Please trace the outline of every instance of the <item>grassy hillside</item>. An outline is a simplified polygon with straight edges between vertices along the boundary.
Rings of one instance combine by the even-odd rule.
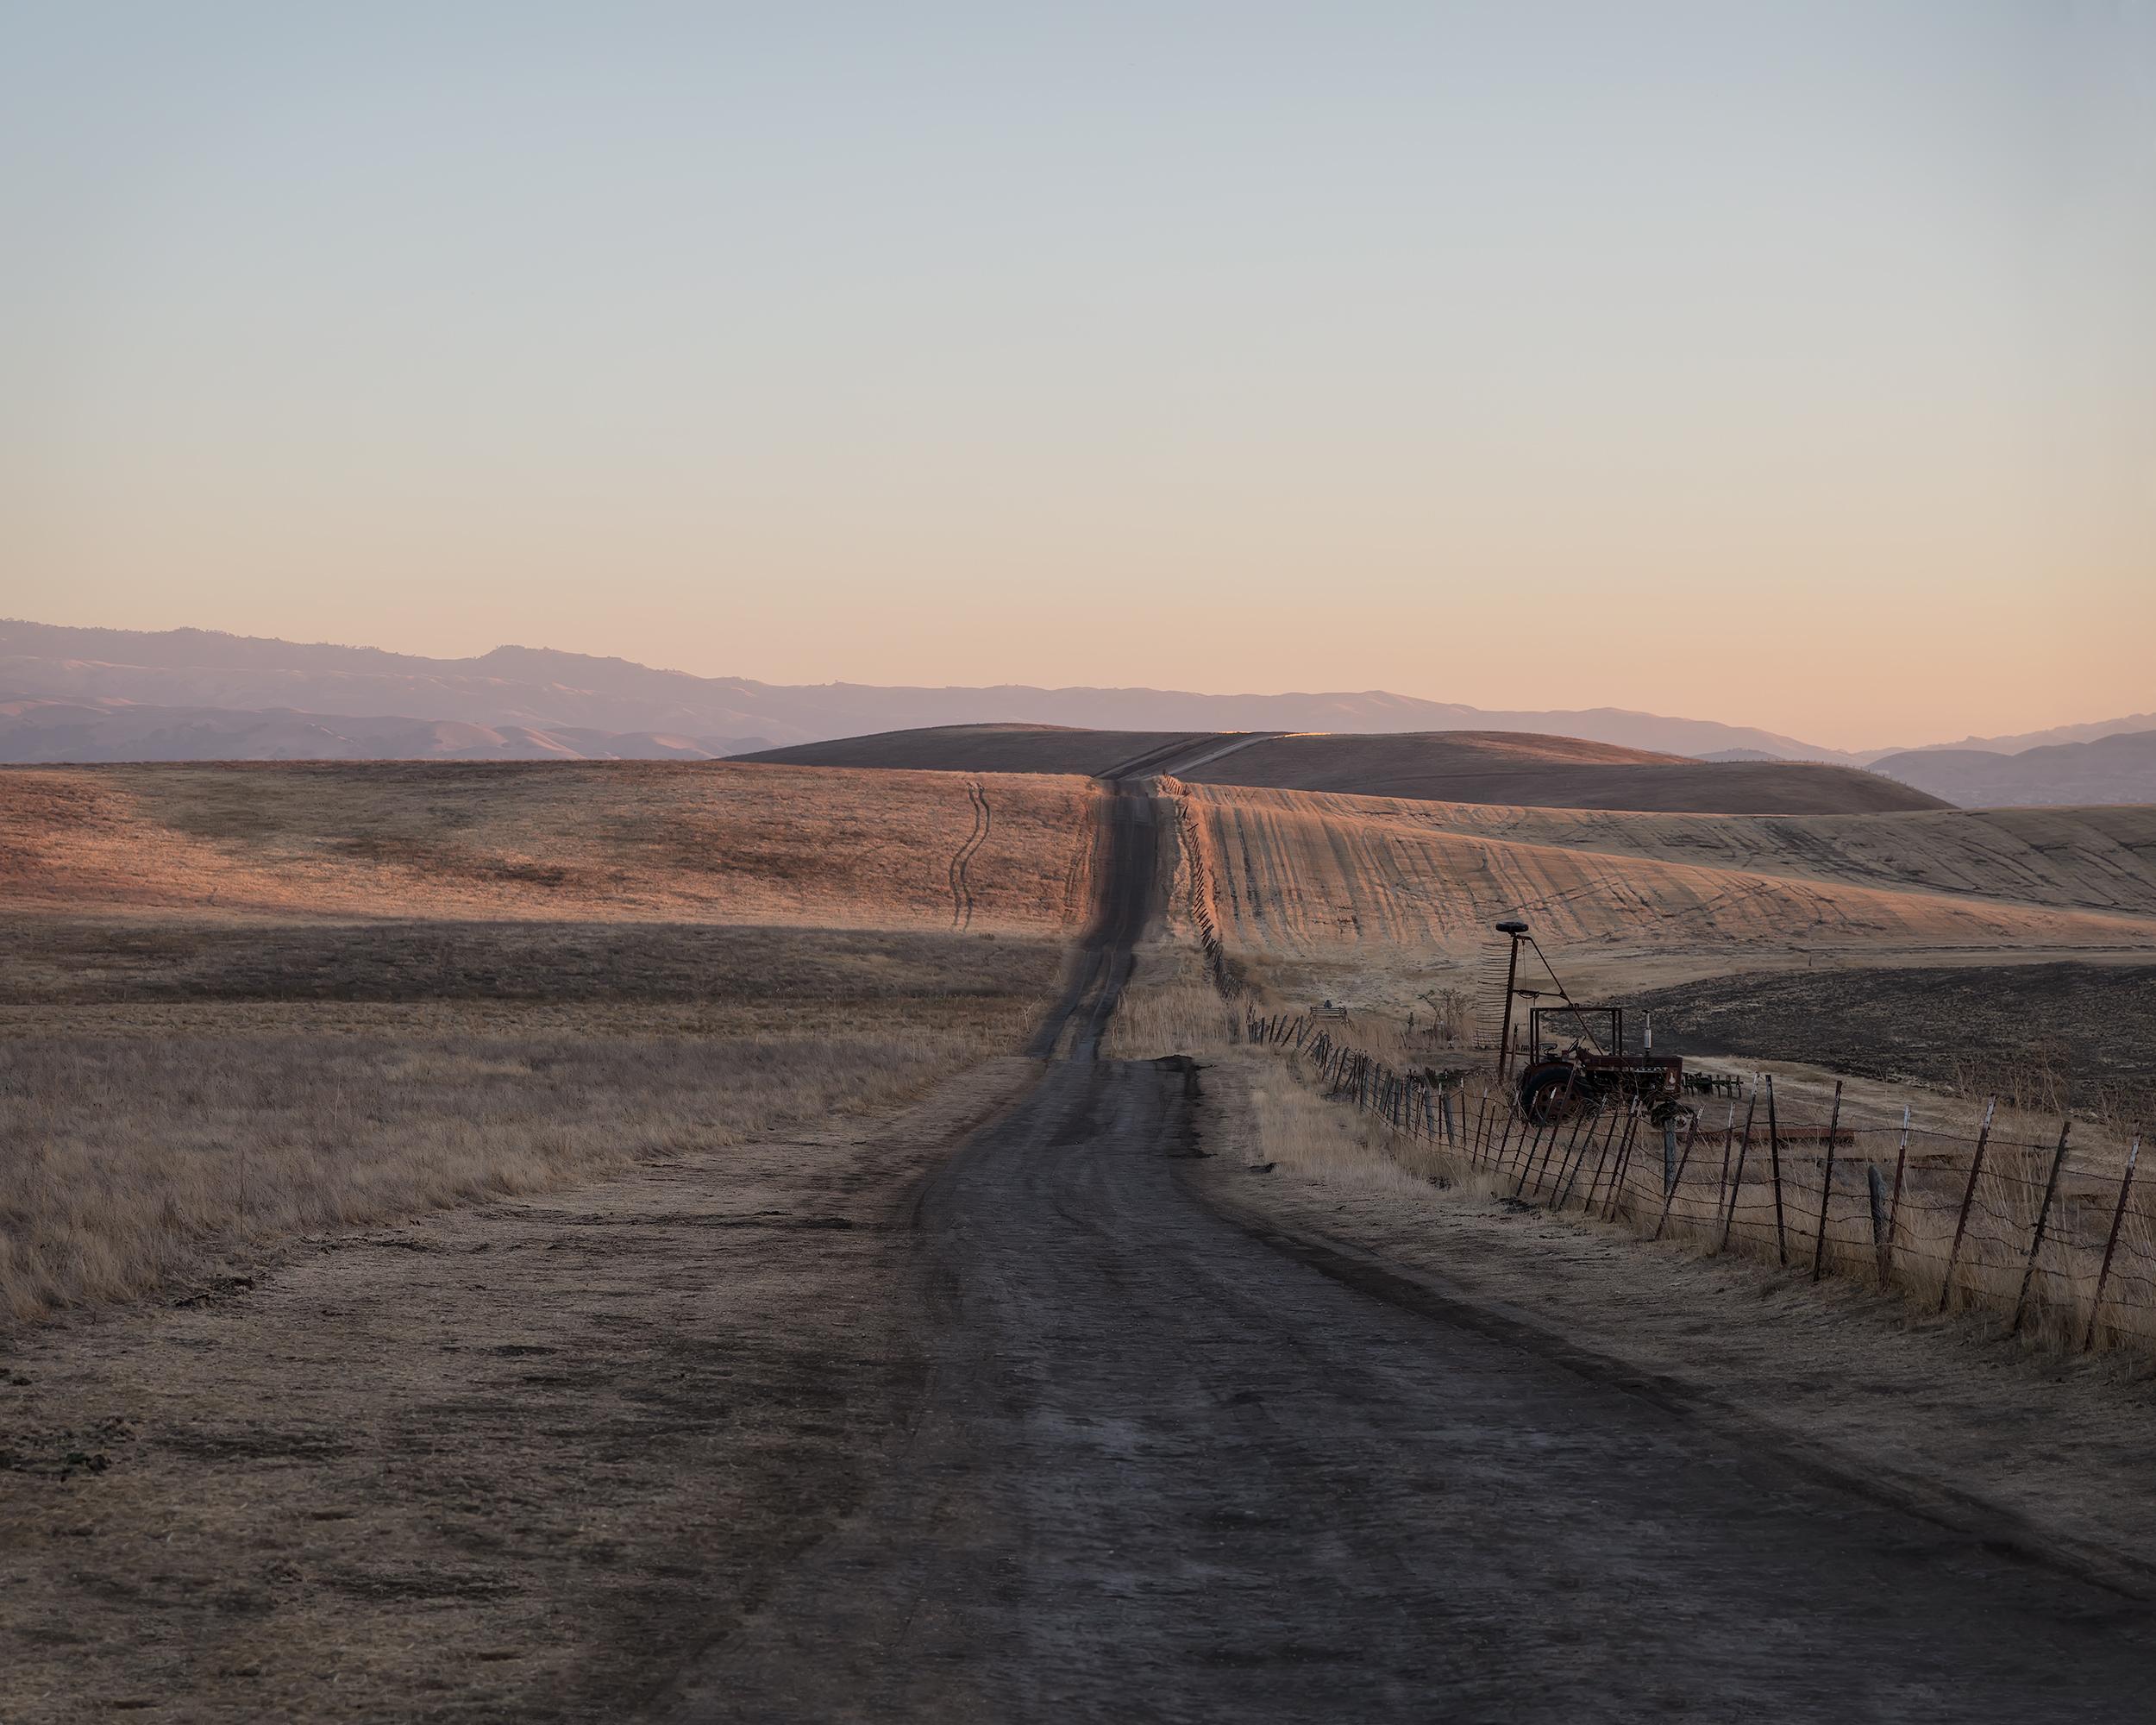
[[[737,757],[750,762],[849,768],[970,772],[1100,775],[1123,762],[1180,741],[1198,744],[1213,733],[1080,729],[1050,725],[989,723],[906,730],[759,751]]]
[[[1849,813],[1946,806],[1924,792],[1851,768],[1778,762],[1708,762],[1565,737],[1494,731],[1283,735],[1082,731],[1000,724],[899,731],[762,752],[744,759],[855,768],[1098,774],[1180,738],[1197,750],[1210,742],[1221,745],[1218,756],[1182,773],[1192,781],[1486,804],[1731,813]]]
[[[537,919],[584,921],[656,920],[861,927],[950,927],[962,908],[953,865],[982,819],[966,779],[940,773],[852,773],[716,762],[147,765],[0,770],[0,897],[15,911],[267,918]],[[1000,777],[986,787],[987,830],[966,863],[963,907],[973,929],[1062,932],[1084,919],[1092,791],[1081,779]]]
[[[1450,801],[1551,807],[1735,813],[1846,813],[1943,806],[1927,794],[1851,768],[1777,762],[1707,762],[1557,737],[1466,731],[1362,736],[1303,735],[1266,739],[1225,756],[1189,775],[1201,782]]]
[[[1474,831],[1470,814],[1413,802],[1257,788],[1188,785],[1181,788],[1195,863],[1185,887],[1202,899],[1232,951],[1356,975],[1382,994],[1385,978],[1423,977],[1406,993],[1486,957],[1498,944],[1490,925],[1501,916],[1523,914],[1575,977],[1600,968],[1631,981],[1806,963],[1814,954],[1866,963],[1978,954],[1994,959],[2099,952],[2156,952],[2156,917],[1832,876],[1831,860],[1814,859],[1809,875],[1545,842],[1571,816],[1555,811],[1509,836]],[[2009,885],[2004,870],[1986,877],[1980,849],[1996,835],[1973,816],[1888,816],[1883,821],[1962,821],[1931,830],[1932,869],[1983,877],[1997,893]],[[2071,869],[2029,890],[2068,898],[2077,890]],[[1951,856],[1957,837],[1969,842],[1959,860]]]
[[[2156,806],[1944,810],[1803,817],[1751,817],[1509,807],[1400,800],[1385,803],[1382,818],[1391,823],[1474,837],[1734,869],[1832,883],[1971,895],[2017,904],[2156,916]],[[1376,814],[1376,799],[1357,799],[1351,811],[1357,819]]]

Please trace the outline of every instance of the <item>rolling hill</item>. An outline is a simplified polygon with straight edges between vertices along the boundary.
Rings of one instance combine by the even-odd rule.
[[[186,917],[201,920],[431,919],[572,923],[658,922],[945,930],[1068,932],[1086,915],[1094,789],[1080,777],[1008,776],[993,781],[985,826],[967,780],[954,775],[813,771],[717,762],[628,762],[550,764],[494,762],[154,764],[0,768],[0,900],[9,917]]]
[[[1216,735],[1220,753],[1179,775],[1188,781],[1472,803],[1719,813],[1849,813],[1941,806],[1929,795],[1851,768],[1778,762],[1714,763],[1571,737],[1487,731],[1395,734]],[[917,730],[761,752],[746,758],[803,764],[969,771],[1012,770],[1101,772],[1151,746],[1175,740],[1176,733],[1104,732],[1015,726],[969,726]],[[1182,734],[1195,745],[1206,733]]]
[[[2156,871],[2130,842],[2156,840],[2151,822],[2111,839],[2139,868],[2102,909],[2083,907],[2088,888],[2069,865],[2043,873],[2045,836],[2031,834],[2018,861],[1980,816],[1953,812],[1862,817],[1883,824],[1923,823],[1928,881],[1839,877],[1828,855],[1791,867],[1800,821],[1753,867],[1731,866],[1731,851],[1683,861],[1683,831],[1664,833],[1664,855],[1643,839],[1628,856],[1550,841],[1571,820],[1601,829],[1613,816],[1553,810],[1514,829],[1476,830],[1470,809],[1401,800],[1183,782],[1177,794],[1186,812],[1182,828],[1197,859],[1182,877],[1193,915],[1210,919],[1233,952],[1270,962],[1413,977],[1434,964],[1482,962],[1495,949],[1491,926],[1501,916],[1524,915],[1569,974],[1612,966],[1628,981],[1652,968],[1669,976],[1806,963],[1814,954],[1855,964],[1907,962],[1912,954],[1990,960],[2129,952],[2156,956]],[[1985,890],[1941,892],[1930,881],[1958,877]],[[1747,833],[1768,823],[1738,819],[1727,823]]]
[[[1480,731],[1385,736],[1287,736],[1254,743],[1191,773],[1196,781],[1444,801],[1557,807],[1723,813],[1853,813],[1937,806],[1936,800],[1853,768],[1777,762],[1706,762],[1566,737]]]

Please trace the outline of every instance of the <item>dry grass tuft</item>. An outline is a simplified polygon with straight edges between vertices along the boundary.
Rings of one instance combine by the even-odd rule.
[[[745,1138],[906,1100],[950,1070],[1019,1044],[1056,983],[1060,943],[912,932],[586,925],[307,925],[243,929],[52,920],[0,932],[0,1324],[213,1275],[271,1239],[561,1187],[642,1160],[724,1148]]]
[[[162,1283],[203,1276],[269,1238],[343,1227],[461,1202],[531,1194],[653,1157],[716,1148],[833,1112],[899,1101],[973,1048],[944,1044],[931,1032],[906,1039],[453,1038],[423,1044],[376,1038],[243,1037],[16,1040],[0,1050],[0,1317],[21,1323],[56,1309],[136,1295]]]

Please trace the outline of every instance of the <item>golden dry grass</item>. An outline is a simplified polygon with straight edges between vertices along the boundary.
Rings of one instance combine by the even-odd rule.
[[[1899,888],[1879,884],[1895,842],[1840,837],[1853,879],[1834,880],[1833,848],[1822,840],[1798,873],[1788,858],[1805,850],[1799,823],[1723,819],[1728,852],[1757,856],[1760,868],[1677,862],[1692,828],[1682,818],[1580,815],[1579,836],[1631,833],[1635,853],[1542,842],[1574,819],[1564,811],[1495,811],[1539,842],[1505,837],[1502,823],[1486,831],[1476,812],[1395,800],[1169,783],[1183,812],[1175,926],[1190,934],[1210,923],[1237,964],[1269,967],[1283,997],[1302,1006],[1328,996],[1404,1014],[1429,989],[1469,988],[1487,1020],[1495,998],[1488,970],[1499,918],[1524,913],[1570,986],[1591,999],[1739,969],[1825,964],[2005,962],[2101,955],[2156,959],[2156,877],[2144,862],[2072,862],[2056,810],[2035,823],[2009,823],[1971,812],[1864,817],[1908,836],[1905,849],[1927,859],[1919,875]],[[2129,859],[2144,828],[2156,842],[2156,814],[2129,811],[2091,813],[2088,830]],[[2109,878],[2109,902],[2134,909],[2077,907],[2097,877]],[[1954,877],[1984,886],[1987,893],[1940,891],[1934,883]],[[1661,856],[1647,826],[1670,825]]]
[[[1875,963],[1966,939],[1992,955],[2030,958],[2113,941],[2145,950],[2156,927],[2142,918],[1944,894],[1752,875],[1631,856],[1485,838],[1456,810],[1460,834],[1393,820],[1394,806],[1171,785],[1184,801],[1169,936],[1181,954],[1150,953],[1112,1030],[1112,1044],[1149,1054],[1163,1040],[1230,1070],[1248,1088],[1267,1157],[1332,1187],[1371,1191],[1435,1182],[1492,1195],[1549,1198],[1576,1147],[1540,1134],[1529,1157],[1504,1097],[1492,1094],[1489,1049],[1431,1032],[1445,982],[1488,980],[1459,951],[1532,889],[1542,896],[1535,919],[1573,978],[1673,962],[1709,970],[1774,958],[1783,917],[1808,912],[1806,938],[1847,938],[1852,957]],[[1952,1306],[2010,1314],[2020,1298],[2059,1117],[2000,1108],[1959,1249],[1954,1246],[1979,1113],[1972,1100],[1896,1081],[1846,1082],[1839,1125],[1858,1136],[1838,1157],[1822,1262],[1846,1283],[1877,1279],[1867,1169],[1890,1182],[1902,1108],[1919,1132],[1896,1226],[1895,1288],[1920,1309],[1936,1303],[1954,1256]],[[1827,1169],[1816,1134],[1830,1115],[1833,1075],[1785,1062],[1705,1061],[1709,1069],[1773,1071],[1783,1129],[1814,1137],[1782,1147],[1782,1224],[1777,1227],[1766,1114],[1758,1114],[1740,1190],[1712,1117],[1670,1203],[1665,1237],[1703,1253],[1721,1250],[1733,1192],[1729,1251],[1809,1270]],[[1399,1070],[1466,1069],[1465,1117],[1486,1119],[1490,1135],[1475,1154],[1391,1129],[1344,1101],[1316,1098],[1310,1060],[1280,1050],[1244,1051],[1206,1006],[1211,982],[1196,944],[1206,926],[1219,928],[1248,1011],[1298,1013],[1326,994],[1351,1003],[1347,1018],[1323,1023],[1331,1037]],[[2029,1291],[2025,1334],[2076,1343],[2086,1328],[2133,1123],[2122,1118],[2078,1120]],[[2156,1346],[2156,1201],[2145,1188],[2128,1206],[2100,1331],[2110,1339]],[[1621,1187],[1599,1193],[1616,1225],[1645,1234],[1662,1226],[1662,1134],[1650,1132],[1636,1145]],[[1972,817],[1923,818],[1932,863],[1977,874],[2000,843],[1998,823]],[[2016,862],[2038,891],[2071,894],[2073,858]],[[2096,812],[2096,825],[2128,844],[2140,812]],[[1688,932],[1642,940],[1639,929],[1695,907]],[[2016,842],[2040,853],[2058,822],[2057,811],[2048,812]],[[1575,970],[1553,925],[1597,955]],[[1592,1176],[1583,1160],[1568,1194],[1576,1208]],[[1561,816],[1530,810],[1519,824],[1546,829]],[[2133,875],[2112,869],[2116,891],[2133,890]],[[1980,876],[2002,888],[2009,872]]]
[[[717,922],[858,927],[950,927],[956,909],[950,866],[976,824],[966,780],[952,775],[705,762],[438,764],[382,762],[124,766],[0,770],[0,902],[14,912],[188,913],[197,918],[323,916]],[[991,827],[968,869],[972,929],[1061,932],[1082,923],[1090,901],[1085,871],[1093,789],[1081,779],[1012,775],[987,781]]]
[[[1055,987],[1066,933],[1087,910],[1093,792],[1081,780],[989,780],[987,834],[964,779],[664,762],[473,767],[382,763],[26,769],[0,775],[0,1321],[200,1276],[268,1239],[586,1180],[631,1161],[718,1146],[838,1110],[890,1106],[955,1068],[1019,1045]],[[961,894],[951,865],[970,853]]]
[[[1343,813],[1474,838],[1716,868],[1834,884],[1972,896],[2019,905],[2156,916],[2156,806],[2032,807],[1791,817],[1651,813],[1359,799]]]
[[[99,965],[96,927],[75,928],[56,1006],[30,1005],[16,974],[0,1020],[0,1320],[22,1321],[58,1308],[126,1296],[179,1278],[201,1277],[264,1240],[586,1181],[631,1162],[724,1146],[834,1112],[892,1106],[953,1069],[1020,1044],[1054,985],[1061,953],[1057,943],[807,931],[693,930],[655,988],[642,952],[610,953],[599,931],[579,930],[585,966],[548,997],[524,1001],[438,994],[405,1005],[367,999],[379,929],[246,929],[242,944],[160,929],[185,962],[145,981],[139,952]],[[530,927],[460,931],[466,975],[531,975]],[[511,950],[490,957],[489,932]]]

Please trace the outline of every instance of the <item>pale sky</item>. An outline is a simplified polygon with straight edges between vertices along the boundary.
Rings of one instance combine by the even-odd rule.
[[[1621,706],[1761,724],[1837,747],[1915,743],[2156,709],[2156,4],[1826,0],[1376,5],[245,4],[0,1],[0,613],[66,624],[206,627],[457,656],[515,641],[778,681],[1149,684],[1225,692],[1375,687],[1495,707]]]

